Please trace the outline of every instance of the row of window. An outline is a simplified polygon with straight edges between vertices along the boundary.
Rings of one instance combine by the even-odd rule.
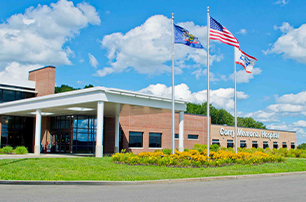
[[[0,89],[0,103],[1,103],[17,100],[29,98],[33,97],[36,95],[33,93],[21,92],[17,91],[7,90]]]
[[[129,132],[129,147],[140,148],[144,147],[143,146],[143,132]],[[162,146],[162,133],[149,133],[149,147],[154,148],[161,148]],[[192,140],[196,140],[198,139],[198,135],[188,135],[188,139]],[[175,139],[179,138],[179,134],[175,134]]]
[[[234,143],[233,140],[227,140],[227,148],[231,147],[232,148],[234,147]],[[241,140],[240,143],[240,147],[243,148],[247,147],[246,141],[245,140]],[[220,146],[219,139],[212,139],[212,144],[216,144]],[[257,141],[252,141],[252,148],[258,148],[258,144]],[[264,141],[263,144],[263,149],[268,148],[269,146],[269,145],[268,141]],[[273,142],[273,148],[278,149],[278,142]],[[282,142],[282,148],[287,148],[287,144],[286,142]],[[293,142],[291,142],[291,149],[295,149],[295,143]]]

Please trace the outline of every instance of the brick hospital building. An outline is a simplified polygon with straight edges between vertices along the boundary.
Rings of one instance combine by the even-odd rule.
[[[117,152],[123,149],[137,153],[144,151],[152,151],[159,149],[172,147],[171,104],[171,99],[125,90],[101,87],[95,87],[67,92],[54,94],[55,80],[55,67],[48,66],[29,72],[28,80],[16,80],[8,78],[0,80],[0,123],[1,147],[8,145],[15,147],[22,145],[27,147],[30,152],[39,154],[46,144],[53,153],[91,153],[98,157]],[[187,101],[182,100],[175,100],[175,147],[181,151],[185,148],[191,148],[196,144],[207,144],[207,117],[201,115],[185,114]],[[266,148],[296,148],[296,132],[238,127],[237,136],[237,146],[249,148],[255,147]],[[210,144],[217,144],[223,147],[234,147],[234,127],[210,124]]]

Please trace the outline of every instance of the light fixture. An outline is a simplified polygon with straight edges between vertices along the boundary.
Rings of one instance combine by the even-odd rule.
[[[45,112],[41,112],[41,115],[53,115],[54,113]],[[36,115],[36,112],[31,112],[30,114]]]
[[[70,107],[72,108],[67,108],[68,110],[77,111],[90,111],[95,109],[88,108],[74,107]]]

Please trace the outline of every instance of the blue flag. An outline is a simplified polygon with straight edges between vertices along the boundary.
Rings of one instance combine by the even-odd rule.
[[[189,33],[189,31],[177,25],[174,25],[174,43],[177,43],[184,44],[191,47],[196,48],[203,48],[203,47],[198,39],[198,38],[193,35]]]

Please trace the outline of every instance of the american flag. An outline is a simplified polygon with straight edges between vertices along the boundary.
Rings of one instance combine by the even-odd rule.
[[[226,44],[240,48],[239,42],[238,41],[232,34],[232,33],[223,26],[221,24],[211,17],[210,18],[210,36],[209,34],[210,39],[217,40],[218,40]]]

